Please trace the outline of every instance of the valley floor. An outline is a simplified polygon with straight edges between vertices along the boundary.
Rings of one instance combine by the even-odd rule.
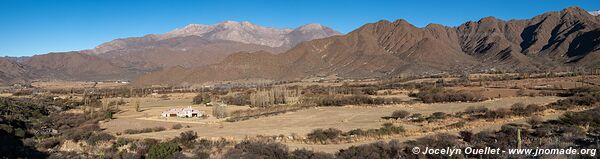
[[[174,138],[184,131],[193,130],[202,138],[215,139],[224,138],[239,141],[247,137],[254,137],[259,135],[268,136],[285,135],[283,136],[298,135],[304,136],[316,128],[335,128],[345,131],[360,128],[364,129],[379,128],[384,123],[390,121],[380,118],[389,115],[396,110],[405,110],[413,113],[430,114],[436,112],[455,113],[471,106],[484,106],[491,109],[508,108],[515,103],[534,104],[544,105],[562,98],[547,95],[547,97],[510,97],[471,103],[443,103],[425,104],[421,103],[378,106],[360,106],[326,107],[311,108],[269,117],[265,117],[236,122],[227,122],[213,118],[184,120],[178,119],[160,119],[148,120],[148,116],[158,116],[161,111],[171,108],[187,106],[191,103],[191,99],[182,98],[169,100],[147,99],[142,103],[143,112],[135,112],[134,106],[126,105],[122,113],[115,114],[115,119],[100,125],[114,135],[127,129],[135,129],[150,128],[160,126],[167,128],[167,130],[158,132],[135,134],[122,134],[118,137],[134,138],[139,139],[147,138],[164,139]],[[327,145],[319,145],[299,143],[286,143],[292,148],[304,148],[330,152],[334,152],[342,148],[373,142],[378,140],[367,140],[351,143],[346,143]],[[505,123],[488,124],[477,129],[495,129]],[[402,124],[409,131],[419,129],[419,124],[406,124]],[[194,108],[207,112],[211,112],[211,107],[195,105]],[[178,123],[191,128],[175,129],[169,128]],[[422,137],[421,136],[397,137],[393,139],[406,140]],[[249,109],[248,107],[228,106],[228,110],[239,109]]]

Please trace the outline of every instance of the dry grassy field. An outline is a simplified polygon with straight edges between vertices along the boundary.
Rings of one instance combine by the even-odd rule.
[[[119,137],[143,139],[144,138],[167,139],[172,138],[185,131],[192,130],[198,133],[199,137],[213,139],[224,138],[238,141],[248,137],[254,137],[260,135],[268,136],[281,135],[304,135],[318,128],[335,128],[346,131],[358,128],[366,129],[379,127],[387,121],[381,118],[389,115],[396,110],[406,110],[412,113],[430,114],[436,112],[452,113],[461,111],[470,106],[484,106],[492,109],[501,108],[507,108],[516,103],[520,102],[526,104],[545,104],[556,101],[560,97],[511,97],[472,103],[445,103],[425,104],[421,103],[411,104],[403,104],[380,106],[355,106],[333,107],[320,107],[285,113],[285,114],[237,122],[227,122],[213,118],[203,119],[166,119],[157,117],[161,112],[170,108],[182,107],[191,105],[191,94],[174,94],[167,100],[156,98],[140,98],[142,112],[136,112],[133,104],[136,99],[128,99],[130,104],[120,108],[124,111],[114,115],[115,119],[100,125],[108,132],[116,134],[127,129],[135,129],[150,128],[160,126],[167,128],[166,131],[136,134],[123,134]],[[361,144],[362,142],[348,144],[326,145],[316,145],[292,143],[286,143],[293,147],[300,147],[314,149],[324,148],[323,151],[334,151],[352,145]],[[194,108],[205,112],[210,113],[212,108],[201,105],[195,105]],[[170,128],[177,123],[191,127],[177,130]],[[251,108],[241,106],[227,106],[228,111]],[[402,125],[409,130],[418,129],[419,125],[406,125]],[[396,138],[403,140],[414,138],[419,136],[411,136],[404,138]],[[489,125],[490,129],[502,124]]]
[[[577,77],[564,77],[514,80],[473,82],[458,78],[428,78],[405,80],[367,80],[301,81],[270,85],[263,87],[252,84],[244,85],[229,83],[224,87],[211,86],[185,87],[162,87],[136,88],[120,83],[64,82],[37,82],[33,88],[22,87],[9,89],[0,95],[17,99],[38,98],[46,102],[58,102],[73,101],[80,105],[62,112],[85,119],[91,118],[95,119],[96,132],[113,138],[107,139],[116,142],[121,139],[134,139],[129,141],[141,142],[150,139],[181,142],[183,137],[187,134],[195,133],[199,139],[207,139],[213,142],[228,141],[230,148],[236,144],[251,141],[277,142],[288,146],[289,150],[304,149],[333,154],[342,149],[382,141],[397,140],[401,142],[424,138],[442,133],[458,136],[468,132],[479,133],[496,132],[506,124],[517,123],[533,128],[532,119],[540,122],[551,119],[557,119],[567,112],[580,112],[590,110],[590,107],[577,107],[591,97],[579,99],[567,94],[582,90],[593,91],[593,88],[567,89],[583,86],[592,86],[600,79],[593,76],[581,76]],[[207,116],[190,118],[170,117],[162,117],[161,113],[171,109],[188,107],[197,110]],[[73,138],[61,144],[60,150],[85,151],[84,141],[78,141]],[[336,137],[323,140],[316,137],[326,136],[326,131],[339,132]],[[61,130],[65,132],[90,128],[82,128]],[[224,117],[217,118],[219,112],[226,112]],[[198,143],[202,140],[188,139]],[[192,104],[208,102],[212,104]],[[560,99],[567,99],[557,103]]]

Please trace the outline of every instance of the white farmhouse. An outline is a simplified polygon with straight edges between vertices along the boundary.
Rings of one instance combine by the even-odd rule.
[[[176,108],[165,111],[161,113],[161,116],[164,117],[199,117],[203,115],[202,112],[199,111],[194,109],[190,106],[186,107],[188,108]]]

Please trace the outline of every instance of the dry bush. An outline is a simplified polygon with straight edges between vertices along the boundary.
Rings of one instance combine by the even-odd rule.
[[[498,119],[507,117],[511,115],[513,113],[509,110],[511,109],[504,108],[500,108],[498,109],[486,112],[484,115],[485,118],[490,119]]]
[[[370,129],[366,130],[358,129],[351,130],[347,132],[342,132],[341,130],[333,128],[325,129],[316,129],[307,135],[307,139],[312,142],[317,143],[326,144],[331,143],[335,143],[339,142],[343,140],[348,140],[352,138],[357,136],[366,137],[378,137],[382,136],[387,135],[399,134],[405,131],[404,127],[400,126],[396,126],[391,123],[384,123],[381,128],[375,129]]]
[[[422,102],[427,103],[450,102],[476,102],[486,100],[483,96],[479,94],[475,94],[467,92],[449,90],[445,90],[441,88],[430,88],[432,89],[427,89],[421,90],[417,93],[413,93],[409,94],[409,96],[419,98]]]
[[[176,124],[172,126],[172,129],[180,129],[184,127],[180,124]]]
[[[410,114],[410,112],[403,110],[396,110],[398,111],[394,111],[390,117],[396,119],[403,119],[409,116]]]
[[[386,143],[387,142],[380,141],[375,143],[356,146],[353,146],[349,148],[341,150],[336,154],[336,158],[343,159],[371,158],[383,158],[387,159],[398,158],[406,158],[413,153],[405,153],[405,148],[400,142],[396,140],[391,141]]]
[[[342,135],[342,131],[338,129],[332,128],[328,128],[330,129],[316,129],[307,135],[307,139],[313,142],[317,142],[324,143],[328,141],[336,140],[337,139]]]
[[[192,103],[195,104],[203,104],[210,103],[211,101],[211,95],[208,93],[202,92],[204,93],[200,93],[193,98]]]
[[[21,90],[17,91],[11,94],[14,96],[26,96],[31,95],[33,94],[33,90]]]
[[[317,152],[305,149],[298,149],[293,151],[292,151],[290,155],[291,155],[290,158],[293,159],[333,159],[335,158],[334,155],[326,153],[321,152]]]
[[[220,98],[225,104],[232,105],[237,105],[241,106],[250,105],[251,103],[250,99],[250,95],[246,93],[235,93],[237,94],[222,97]]]
[[[530,117],[527,121],[527,123],[531,125],[533,127],[535,127],[543,123],[544,119],[542,117],[538,116],[534,116]]]
[[[216,104],[218,105],[214,105],[212,109],[212,115],[215,117],[221,119],[219,118],[224,118],[228,116],[228,113],[226,109],[226,106],[222,104]]]
[[[287,146],[280,143],[271,142],[267,141],[253,141],[245,140],[235,145],[233,149],[230,150],[225,154],[225,158],[249,158],[282,159],[287,159],[291,158]]]
[[[90,136],[86,141],[87,143],[91,145],[95,145],[97,142],[108,141],[115,139],[116,138],[112,135],[107,133],[102,132],[100,133],[96,133]]]
[[[164,127],[159,126],[159,127],[148,128],[138,129],[128,129],[124,130],[123,134],[135,134],[144,133],[157,132],[166,130],[166,128]]]
[[[471,115],[478,114],[483,114],[490,110],[489,109],[483,106],[470,106],[465,109],[464,113]]]

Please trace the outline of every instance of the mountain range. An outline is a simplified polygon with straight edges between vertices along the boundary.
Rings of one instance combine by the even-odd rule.
[[[347,34],[343,35],[329,28],[316,24],[307,24],[294,29],[264,27],[246,22],[227,21],[213,25],[192,24],[163,34],[152,34],[141,37],[117,39],[88,50],[58,53],[51,53],[23,58],[0,58],[0,83],[28,82],[34,80],[132,80],[139,85],[165,84],[176,85],[187,83],[252,79],[293,80],[312,77],[335,76],[346,78],[384,78],[408,75],[431,74],[443,72],[462,73],[466,72],[505,71],[527,71],[568,70],[574,68],[600,68],[600,17],[577,7],[571,7],[560,11],[541,14],[530,19],[514,20],[502,20],[491,17],[486,17],[477,21],[470,21],[454,27],[432,24],[422,27],[417,27],[402,19],[391,22],[386,20],[366,24]]]
[[[191,24],[164,34],[152,34],[141,37],[133,37],[114,40],[100,45],[92,49],[79,51],[56,53],[51,53],[29,57],[14,58],[10,57],[0,57],[2,64],[0,68],[5,71],[0,71],[0,83],[6,83],[25,82],[33,80],[130,80],[145,73],[156,71],[171,67],[189,67],[202,66],[216,63],[224,59],[229,54],[242,51],[258,51],[262,50],[274,53],[281,53],[303,41],[340,35],[340,33],[329,28],[318,24],[307,24],[294,29],[265,27],[246,22],[225,21],[214,25]]]
[[[190,68],[176,67],[143,75],[134,82],[138,84],[165,84],[198,83],[212,81],[251,79],[292,80],[309,77],[335,75],[347,78],[370,78],[393,77],[411,74],[422,74],[444,72],[465,72],[499,70],[520,71],[565,70],[571,68],[581,68],[600,67],[600,17],[593,15],[578,7],[571,7],[557,12],[549,12],[525,20],[500,20],[493,17],[487,17],[477,21],[470,21],[456,27],[449,27],[436,24],[431,24],[421,28],[416,27],[404,20],[388,21],[384,20],[367,24],[345,35],[313,40],[301,43],[284,53],[276,54],[263,51],[232,54],[219,63],[210,65]]]

